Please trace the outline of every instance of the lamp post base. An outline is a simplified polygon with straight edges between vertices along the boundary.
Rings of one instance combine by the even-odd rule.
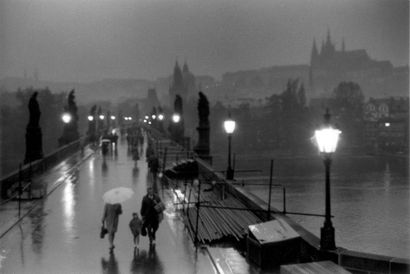
[[[334,250],[336,249],[335,240],[335,231],[333,226],[328,224],[329,225],[324,225],[321,229],[320,250]]]

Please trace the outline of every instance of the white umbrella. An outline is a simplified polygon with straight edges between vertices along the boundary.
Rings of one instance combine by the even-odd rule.
[[[102,197],[105,202],[110,204],[121,203],[131,198],[132,197],[134,193],[132,189],[124,187],[116,187],[118,188],[114,188],[104,193],[103,197]]]

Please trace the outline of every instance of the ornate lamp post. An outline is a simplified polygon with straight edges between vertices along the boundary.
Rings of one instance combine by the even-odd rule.
[[[88,130],[87,134],[90,142],[94,142],[96,138],[96,124],[97,124],[95,120],[94,115],[91,114],[87,116],[88,122]]]
[[[235,121],[231,119],[231,116],[229,112],[228,117],[228,119],[224,121],[224,129],[228,136],[228,165],[226,173],[226,179],[231,180],[233,180],[234,175],[234,171],[231,165],[231,144],[232,134],[234,131],[236,126],[236,122]]]
[[[330,186],[330,170],[332,158],[332,155],[336,150],[339,138],[341,131],[337,129],[332,128],[330,124],[330,118],[331,116],[327,108],[324,118],[325,122],[324,127],[320,129],[315,131],[314,138],[317,144],[320,153],[322,154],[325,167],[325,220],[324,225],[321,229],[321,233],[320,248],[323,250],[332,250],[336,249],[335,240],[335,231],[331,221],[331,209]]]

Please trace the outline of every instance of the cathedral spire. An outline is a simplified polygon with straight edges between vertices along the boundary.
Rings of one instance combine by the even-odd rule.
[[[179,65],[178,60],[176,60],[174,70],[173,77],[173,81],[174,85],[181,85],[183,84],[183,80],[182,73],[181,69]]]
[[[182,68],[183,73],[188,73],[189,71],[188,64],[187,66],[187,61],[186,60],[184,61],[183,70]]]
[[[176,57],[174,69],[174,72],[178,67],[179,69],[178,57]]]
[[[321,45],[320,55],[323,55],[325,51],[325,43],[323,39]]]
[[[314,37],[313,44],[311,54],[311,65],[317,61],[318,53],[317,47],[316,45],[316,41]]]

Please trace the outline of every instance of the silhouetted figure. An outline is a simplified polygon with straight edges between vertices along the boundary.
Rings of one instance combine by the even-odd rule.
[[[159,169],[159,160],[156,154],[154,153],[149,157],[148,162],[148,166],[152,175],[152,181],[155,189],[156,185],[157,176]]]
[[[200,90],[199,95],[198,106],[197,106],[199,118],[199,126],[196,128],[199,134],[198,143],[195,147],[194,150],[198,155],[201,158],[207,161],[211,161],[210,152],[210,136],[209,113],[209,103],[207,97]]]
[[[39,124],[41,113],[39,105],[37,99],[38,92],[34,92],[29,101],[28,107],[29,109],[29,122],[26,129],[26,151],[24,163],[28,163],[35,160],[43,158],[42,143],[42,133]]]
[[[155,205],[161,201],[158,195],[154,194],[154,191],[152,187],[148,187],[147,193],[143,198],[140,212],[143,219],[143,226],[142,230],[146,229],[149,239],[151,245],[155,245],[156,236],[156,232],[159,226],[160,218],[160,213],[156,212]]]

